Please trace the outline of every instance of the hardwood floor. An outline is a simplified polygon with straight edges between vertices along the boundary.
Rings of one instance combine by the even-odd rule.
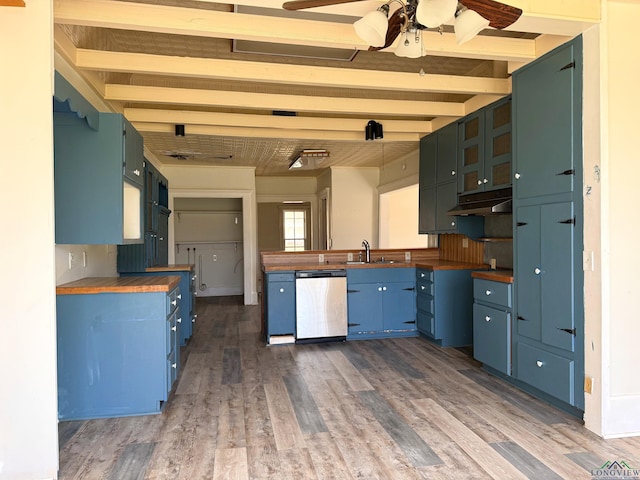
[[[260,334],[260,306],[241,306],[242,297],[198,298],[198,319],[191,342],[182,349],[183,368],[174,391],[161,415],[60,423],[60,479],[218,479],[409,479],[592,479],[591,471],[610,461],[624,461],[632,467],[640,467],[640,438],[603,440],[585,429],[580,421],[486,374],[464,350],[439,348],[420,338],[264,347]]]

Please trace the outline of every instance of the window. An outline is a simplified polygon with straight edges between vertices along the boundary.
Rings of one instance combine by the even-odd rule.
[[[282,218],[283,224],[284,251],[303,251],[307,249],[308,242],[307,227],[307,213],[305,209],[284,209]]]

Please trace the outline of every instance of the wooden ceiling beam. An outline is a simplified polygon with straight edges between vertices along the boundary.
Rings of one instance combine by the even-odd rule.
[[[218,59],[212,59],[76,49],[75,64],[81,70],[105,71],[167,76],[200,78],[328,87],[399,91],[462,94],[488,94],[505,95],[511,92],[511,81],[507,78],[495,78],[411,73],[343,68],[325,67]]]
[[[178,105],[191,105],[266,110],[283,110],[297,112],[312,112],[366,115],[394,116],[419,117],[449,116],[460,117],[466,115],[464,104],[451,102],[437,102],[410,100],[398,100],[292,95],[213,90],[157,87],[115,84],[106,84],[105,89],[105,99],[109,101],[118,101],[138,103],[154,103]]]
[[[128,108],[124,111],[125,117],[132,122],[149,123],[199,125],[262,128],[296,130],[317,130],[338,131],[363,132],[368,120],[360,118],[339,118],[261,115],[224,113],[180,110]],[[378,119],[384,126],[384,133],[415,133],[426,134],[432,131],[431,121],[391,120],[384,120]]]

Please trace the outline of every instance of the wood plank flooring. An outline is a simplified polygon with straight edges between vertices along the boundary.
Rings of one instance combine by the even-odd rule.
[[[442,349],[421,338],[415,338],[265,347],[260,335],[260,306],[241,306],[241,297],[198,298],[198,318],[190,344],[182,348],[182,368],[177,385],[161,415],[59,423],[60,479],[164,479],[213,480],[254,479],[390,479],[394,480],[443,479],[592,479],[591,470],[600,468],[607,461],[623,461],[635,468],[640,467],[640,441],[636,439],[602,440],[584,428],[580,421],[486,374],[465,350]]]

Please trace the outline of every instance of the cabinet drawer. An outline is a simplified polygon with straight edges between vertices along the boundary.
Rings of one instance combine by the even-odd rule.
[[[432,314],[434,314],[434,300],[432,296],[428,295],[418,295],[416,299],[417,307],[418,310]]]
[[[434,316],[430,313],[426,313],[422,311],[417,311],[417,328],[420,332],[429,336],[433,338],[437,338],[436,335],[435,320]]]
[[[369,268],[347,269],[347,277],[348,283],[380,283],[403,282],[414,282],[414,269],[403,267],[401,268]]]
[[[473,307],[473,354],[475,359],[505,374],[510,375],[511,366],[511,346],[510,313],[476,303]]]
[[[517,378],[569,404],[574,404],[574,361],[522,342],[517,343]]]
[[[434,272],[431,270],[420,269],[416,269],[416,278],[419,282],[421,280],[433,282],[434,278]]]
[[[423,280],[418,280],[417,282],[416,291],[419,296],[424,294],[427,295],[433,296],[434,291],[434,287],[432,282]]]
[[[177,309],[168,317],[166,324],[167,331],[166,334],[166,352],[169,353],[173,351],[176,344],[176,338],[178,326],[177,325],[177,316],[179,312]]]
[[[271,273],[267,274],[268,281],[271,282],[287,282],[289,281],[294,282],[295,280],[295,275],[292,271],[291,273]]]
[[[510,308],[512,307],[512,293],[511,284],[481,279],[474,279],[473,285],[474,293],[474,298],[479,301],[492,303]]]
[[[179,301],[178,296],[180,295],[180,291],[179,287],[171,291],[167,296],[167,314],[171,313],[177,308],[178,302]]]
[[[175,381],[177,377],[177,373],[176,352],[172,352],[167,358],[167,366],[166,370],[167,382],[167,392],[170,392]]]

